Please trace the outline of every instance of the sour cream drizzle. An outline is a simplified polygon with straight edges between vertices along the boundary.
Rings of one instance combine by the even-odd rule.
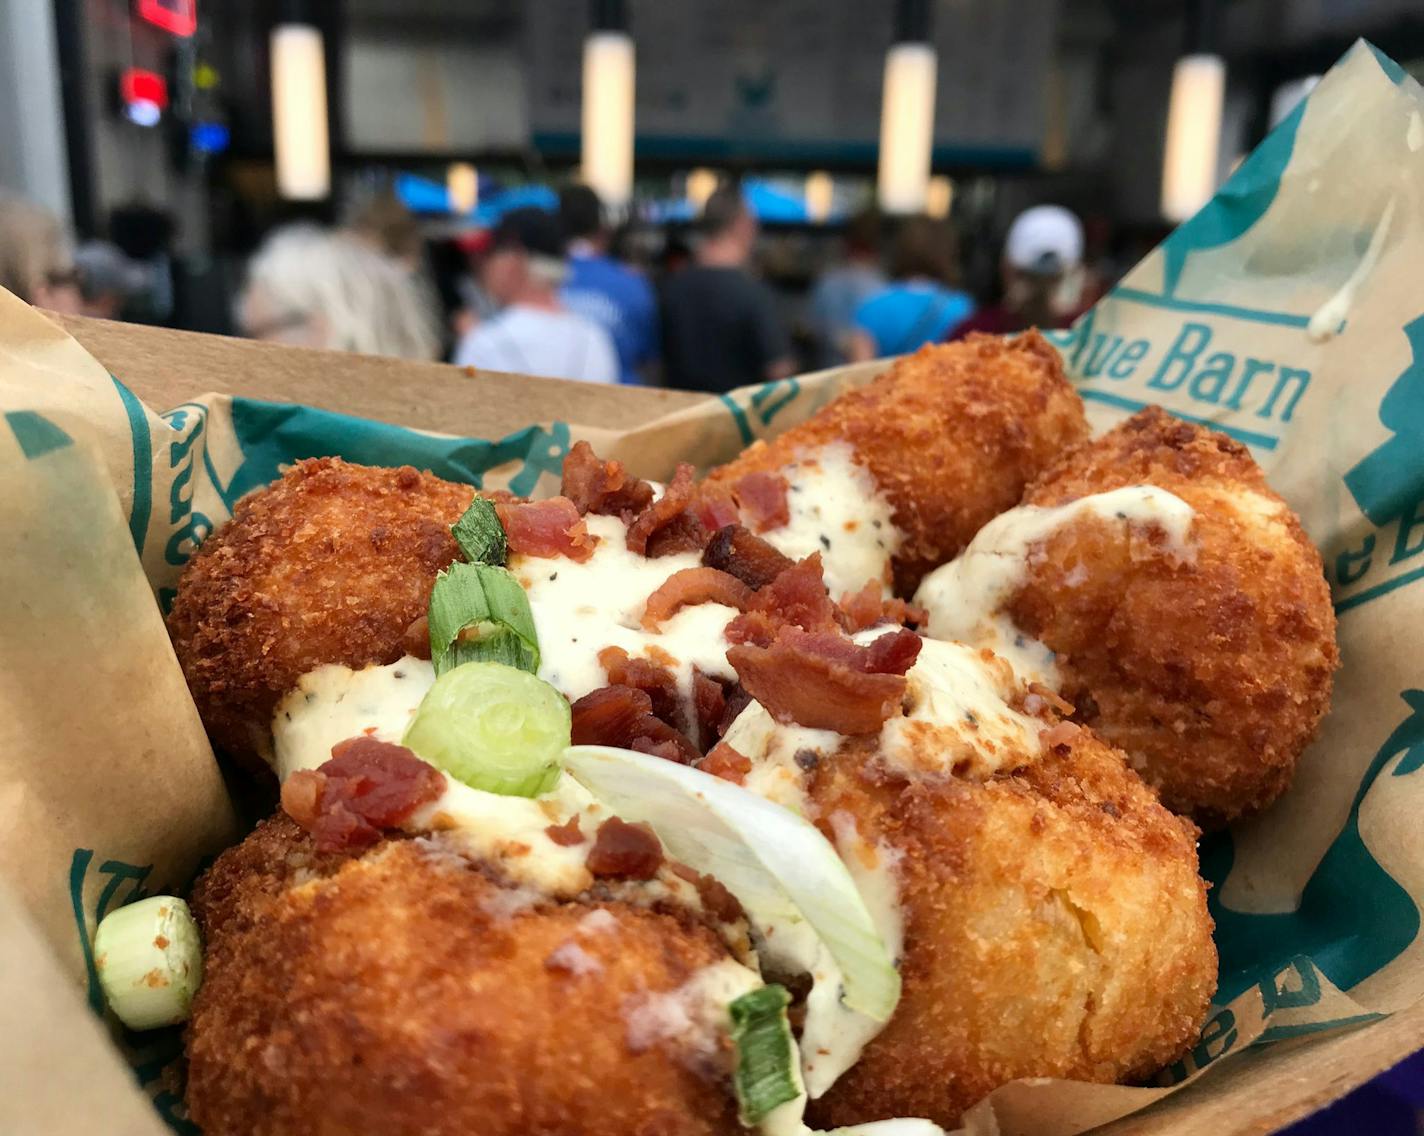
[[[798,560],[817,552],[821,554],[827,588],[834,600],[862,588],[870,580],[880,581],[887,597],[890,593],[890,563],[903,538],[893,521],[891,508],[867,471],[855,463],[849,444],[838,441],[801,454],[797,461],[779,471],[788,483],[788,524],[759,534],[785,555]]]
[[[1150,484],[1097,493],[1057,507],[1021,506],[999,515],[983,527],[958,558],[930,573],[922,583],[914,600],[929,613],[928,636],[989,648],[1008,660],[1019,677],[1057,688],[1060,678],[1052,650],[1021,632],[1002,609],[1025,580],[1032,548],[1064,525],[1086,515],[1132,527],[1153,527],[1166,534],[1166,552],[1187,561],[1195,554],[1188,540],[1194,512],[1189,504],[1172,494]]]

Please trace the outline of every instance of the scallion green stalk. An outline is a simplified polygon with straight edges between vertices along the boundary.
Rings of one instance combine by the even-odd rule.
[[[742,1124],[750,1127],[758,1123],[773,1109],[800,1096],[803,1092],[799,1076],[799,1056],[786,1013],[791,998],[782,986],[773,984],[761,987],[737,998],[728,1006],[732,1022],[732,1036],[738,1055],[734,1084]]]
[[[468,662],[497,662],[536,674],[540,660],[537,636],[528,599],[521,585],[507,570],[487,565],[456,563],[438,575],[432,591],[428,614],[431,654],[437,677]]]
[[[451,529],[452,535],[469,563],[497,566],[504,566],[507,558],[507,545],[506,536],[493,503],[484,498],[476,497],[466,511]]]

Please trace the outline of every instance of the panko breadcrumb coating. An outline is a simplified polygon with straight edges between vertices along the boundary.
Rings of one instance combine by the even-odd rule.
[[[905,922],[902,1001],[885,1029],[810,1111],[811,1124],[828,1128],[895,1116],[926,1117],[953,1129],[966,1109],[999,1085],[1020,1077],[1054,1076],[1106,1083],[1143,1077],[1179,1057],[1196,1037],[1215,986],[1217,960],[1191,823],[1168,813],[1116,752],[1085,730],[1057,727],[1072,737],[1015,772],[981,781],[945,776],[907,781],[877,763],[873,738],[854,741],[821,763],[810,790],[823,827],[842,813],[853,818],[861,838],[893,849]]]
[[[731,484],[748,473],[784,469],[801,453],[835,442],[846,442],[892,506],[894,522],[905,534],[894,561],[896,594],[910,596],[924,573],[954,557],[986,521],[1017,503],[1025,487],[1062,452],[1088,436],[1082,401],[1067,380],[1058,352],[1035,330],[1013,340],[978,334],[949,345],[930,345],[899,361],[869,385],[838,397],[807,421],[766,442],[758,441],[732,462],[710,473],[709,482]]]
[[[499,885],[462,858],[423,840],[388,840],[358,857],[313,855],[309,836],[281,815],[221,857],[195,888],[193,905],[207,940],[205,975],[187,1032],[189,1111],[207,1136],[341,1136],[356,1132],[400,1136],[622,1136],[634,1133],[715,1136],[740,1132],[730,1082],[733,1050],[696,1051],[675,1040],[630,1041],[629,1022],[640,1004],[683,985],[699,968],[729,957],[717,935],[694,921],[618,902],[554,904]]]
[[[1243,445],[1150,407],[1057,463],[1027,491],[1025,505],[1051,506],[1117,488],[1151,483],[1180,497],[1196,510],[1189,536],[1196,553],[1186,562],[1122,529],[1091,517],[1077,518],[1046,540],[1029,561],[1027,581],[1007,608],[1017,625],[1057,652],[1064,698],[1076,705],[1078,719],[1125,752],[1170,808],[1211,827],[1266,806],[1287,788],[1300,755],[1327,711],[1338,657],[1333,609],[1319,553]]]
[[[364,467],[330,457],[300,461],[273,485],[242,498],[229,521],[206,540],[182,573],[168,623],[175,650],[207,731],[217,747],[255,767],[271,756],[270,720],[275,705],[307,671],[328,662],[354,667],[391,663],[406,653],[401,640],[414,621],[425,614],[435,575],[459,555],[449,529],[473,500],[474,490],[413,469]]]

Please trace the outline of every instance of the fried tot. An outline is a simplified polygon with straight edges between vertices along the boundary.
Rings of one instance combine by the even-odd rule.
[[[1192,555],[1184,560],[1134,537],[1131,531],[1088,517],[1076,518],[1047,539],[1028,563],[1026,582],[1008,607],[1015,624],[1057,652],[1063,696],[1077,707],[1077,718],[1124,752],[1171,809],[1213,827],[1266,806],[1287,788],[1301,753],[1328,709],[1337,655],[1333,609],[1319,553],[1243,445],[1150,407],[1062,460],[1030,487],[1024,503],[1048,507],[1117,488],[1151,484],[1173,493],[1193,507]]]
[[[354,465],[335,458],[302,460],[275,483],[242,499],[228,522],[207,539],[182,573],[168,621],[170,636],[203,721],[215,745],[255,769],[271,759],[271,715],[278,700],[307,672],[327,662],[354,667],[393,662],[407,652],[402,637],[426,610],[435,575],[459,555],[449,529],[473,500],[474,490],[407,467],[386,469]]]
[[[867,470],[892,509],[893,520],[904,536],[893,560],[896,594],[910,596],[924,573],[955,556],[987,520],[1017,503],[1025,487],[1064,450],[1086,438],[1088,431],[1081,400],[1068,382],[1057,352],[1036,330],[1013,340],[976,334],[954,344],[928,346],[899,361],[871,384],[838,397],[808,420],[771,440],[754,443],[739,458],[709,474],[710,483],[732,485],[748,473],[781,471],[814,449],[841,441],[850,445],[854,460]]]
[[[658,998],[676,990],[700,970],[730,957],[715,933],[694,920],[615,901],[554,903],[502,886],[468,861],[428,840],[388,840],[358,857],[313,854],[309,837],[281,815],[220,858],[195,889],[193,904],[207,939],[206,971],[187,1031],[189,1111],[208,1136],[334,1136],[363,1131],[395,1136],[624,1136],[632,1132],[715,1136],[740,1131],[729,1081],[734,1051],[678,1030],[676,1015],[658,1012]]]
[[[1197,1035],[1216,981],[1216,957],[1190,822],[1169,814],[1117,753],[1085,730],[1057,727],[1069,736],[1015,772],[980,781],[950,776],[906,780],[877,761],[874,739],[857,739],[821,764],[810,788],[823,827],[842,828],[851,817],[862,840],[878,845],[895,866],[905,924],[902,1000],[886,1028],[809,1112],[813,1125],[833,1128],[895,1115],[926,1117],[952,1129],[963,1111],[999,1085],[1020,1077],[1054,1076],[1106,1083],[1143,1077],[1180,1056]]]

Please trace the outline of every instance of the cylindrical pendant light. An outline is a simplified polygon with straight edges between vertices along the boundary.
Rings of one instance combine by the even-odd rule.
[[[635,53],[633,41],[628,32],[623,3],[595,0],[593,8],[593,29],[585,41],[583,53],[581,154],[583,180],[599,194],[608,209],[624,210],[632,200],[635,99]]]
[[[320,31],[309,24],[278,24],[271,33],[271,88],[277,188],[282,197],[295,200],[321,200],[330,194],[330,164],[324,47]]]
[[[825,171],[814,171],[806,177],[804,187],[804,202],[808,221],[815,223],[824,222],[830,215],[834,202],[834,184],[831,175]]]
[[[878,174],[878,201],[886,213],[916,213],[924,210],[928,188],[932,156],[937,62],[935,50],[928,41],[929,11],[927,0],[900,0],[897,10],[897,36],[886,56],[883,85]]]
[[[685,178],[684,189],[686,199],[694,213],[699,213],[719,184],[719,177],[713,170],[705,168],[697,168],[690,171]]]
[[[469,163],[457,162],[452,164],[447,168],[446,187],[450,211],[460,215],[470,214],[477,206],[479,198],[478,185],[478,174],[476,168]]]
[[[1161,209],[1165,218],[1176,223],[1188,219],[1210,200],[1216,188],[1227,67],[1223,59],[1209,50],[1213,35],[1213,8],[1211,0],[1197,0],[1189,16],[1189,50],[1175,65],[1170,97],[1161,189]]]

